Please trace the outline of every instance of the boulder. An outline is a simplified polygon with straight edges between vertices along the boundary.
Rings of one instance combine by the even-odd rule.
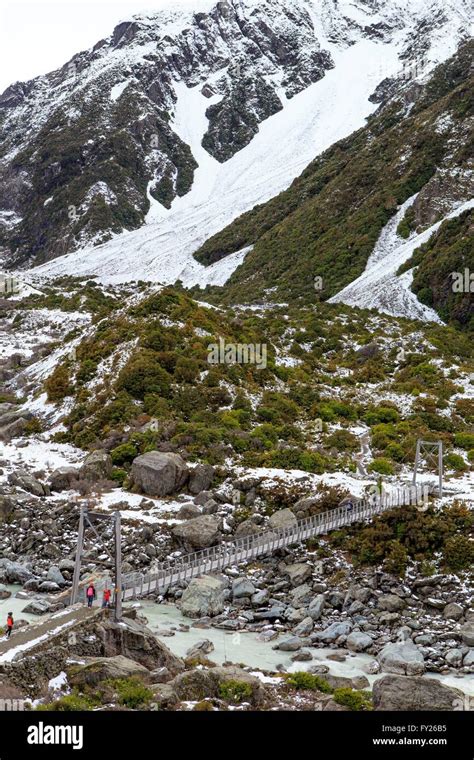
[[[149,672],[147,668],[131,659],[121,655],[116,655],[108,658],[103,657],[87,658],[85,665],[74,665],[68,674],[68,681],[71,686],[76,687],[94,687],[99,683],[106,680],[119,679],[125,679],[135,676],[139,676],[145,680],[149,680]]]
[[[79,478],[79,472],[76,468],[69,466],[62,466],[53,471],[50,477],[49,484],[51,491],[61,492],[62,491],[71,489],[73,485]]]
[[[289,636],[283,639],[273,646],[273,649],[277,650],[286,651],[292,652],[301,649],[303,643],[300,637],[295,635],[296,636]]]
[[[404,600],[398,596],[394,594],[384,594],[378,598],[377,605],[379,609],[389,612],[398,612],[402,610],[406,606]]]
[[[48,613],[50,610],[51,605],[47,600],[43,599],[34,599],[24,608],[23,608],[22,612],[27,613],[38,615],[42,615]]]
[[[456,648],[452,648],[447,651],[445,655],[445,659],[447,664],[453,667],[458,667],[462,665],[463,659],[463,653],[461,649]]]
[[[20,437],[24,433],[28,425],[28,421],[25,417],[21,417],[13,421],[8,424],[2,425],[0,422],[0,442],[7,443],[11,441],[15,438]]]
[[[241,522],[237,527],[234,534],[235,538],[239,538],[250,535],[256,534],[262,532],[262,528],[251,518],[249,518]]]
[[[474,647],[474,621],[469,621],[462,626],[460,630],[461,637],[464,644],[469,647]]]
[[[113,657],[117,655],[122,655],[139,663],[149,670],[153,670],[166,667],[173,676],[184,669],[184,664],[182,660],[171,652],[165,644],[157,638],[149,628],[135,620],[124,618],[118,623],[110,619],[105,619],[96,624],[95,629],[98,638],[101,643],[101,655],[105,657]]]
[[[2,584],[0,584],[0,600],[4,600],[10,598],[11,596],[11,591],[10,591]]]
[[[422,675],[425,671],[425,665],[423,655],[416,645],[411,641],[408,640],[400,643],[389,643],[380,651],[377,658],[383,672],[405,675]]]
[[[109,454],[103,450],[96,450],[87,455],[79,471],[80,478],[91,482],[95,482],[110,478],[112,471],[112,460]]]
[[[20,469],[12,473],[7,477],[10,484],[20,488],[38,497],[41,497],[49,494],[49,488],[44,486],[33,476],[24,470]]]
[[[270,516],[268,525],[272,529],[277,529],[288,528],[293,527],[297,525],[297,519],[295,515],[291,510],[286,508],[287,509],[281,509],[275,512]]]
[[[221,521],[213,515],[201,515],[184,523],[174,526],[171,532],[172,534],[184,548],[187,551],[192,551],[196,549],[202,549],[210,547],[220,542],[221,536],[220,529]]]
[[[310,565],[306,563],[297,563],[289,565],[283,564],[279,566],[281,572],[289,577],[290,582],[293,587],[299,586],[312,577],[312,569]]]
[[[325,594],[318,594],[310,603],[308,609],[308,613],[311,618],[315,621],[319,620],[322,615],[325,603]]]
[[[60,570],[58,566],[51,566],[48,571],[47,576],[47,581],[53,582],[59,586],[65,585],[66,581]]]
[[[33,573],[23,565],[17,562],[16,562],[3,558],[0,561],[0,582],[15,584],[23,584],[33,577]]]
[[[353,678],[328,674],[323,676],[323,680],[327,682],[331,689],[348,688],[357,690],[369,688],[370,687],[369,680],[364,676],[357,676]]]
[[[201,576],[201,577],[193,579],[183,593],[180,600],[180,606],[182,614],[188,617],[193,618],[208,616],[215,616],[223,612],[228,595],[227,581],[221,578],[214,576]]]
[[[373,643],[372,639],[367,633],[361,632],[351,632],[347,638],[346,645],[348,649],[354,652],[361,652],[365,651],[370,648]]]
[[[166,452],[151,451],[135,458],[132,464],[131,475],[133,483],[139,491],[153,497],[163,497],[174,493],[184,488],[189,476],[189,471],[185,462],[179,454]]]
[[[470,668],[474,666],[474,649],[470,649],[465,655],[463,661],[463,666]]]
[[[340,636],[348,636],[353,628],[350,622],[334,622],[324,630],[313,634],[313,638],[317,641],[330,644],[335,642]]]
[[[208,698],[222,697],[221,687],[230,682],[244,684],[249,687],[249,700],[253,707],[260,707],[266,700],[266,690],[259,678],[236,666],[220,666],[215,668],[189,670],[179,675],[169,684],[179,696],[180,700],[195,700],[199,701]]]
[[[464,704],[464,694],[460,691],[444,685],[435,679],[422,677],[411,677],[391,675],[386,675],[373,683],[373,702],[375,710],[392,711],[451,711],[458,708]]]
[[[215,474],[215,470],[211,465],[205,464],[199,464],[191,470],[189,474],[189,479],[188,488],[191,494],[198,494],[209,489],[213,481]]]
[[[211,641],[207,639],[203,639],[198,641],[191,647],[186,651],[186,658],[192,658],[199,657],[211,653],[214,649],[214,645]]]
[[[190,503],[186,503],[181,506],[176,516],[178,520],[187,520],[195,518],[201,515],[201,511],[197,505]]]
[[[175,706],[179,703],[179,698],[172,686],[166,683],[152,683],[149,687],[153,692],[153,699],[150,705],[151,708],[165,709],[169,709]]]
[[[232,586],[232,595],[234,599],[249,597],[253,596],[255,593],[255,587],[249,579],[243,577],[234,579]]]
[[[206,515],[216,514],[219,510],[219,505],[214,499],[210,499],[203,505],[202,509],[202,513]]]
[[[302,621],[297,624],[293,630],[293,633],[298,637],[304,637],[308,636],[312,633],[314,624],[313,619],[307,615]]]
[[[443,610],[443,616],[445,619],[454,620],[456,621],[463,617],[464,610],[462,606],[453,602],[446,605]]]

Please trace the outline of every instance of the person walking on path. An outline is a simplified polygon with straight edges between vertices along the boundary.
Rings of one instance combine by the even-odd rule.
[[[93,582],[91,582],[87,588],[86,591],[87,603],[89,608],[91,608],[96,597],[96,591]]]
[[[9,639],[11,635],[14,623],[13,616],[12,612],[9,612],[7,617],[6,634],[6,638]]]
[[[103,594],[102,608],[109,608],[110,606],[111,593],[110,589],[104,589]]]

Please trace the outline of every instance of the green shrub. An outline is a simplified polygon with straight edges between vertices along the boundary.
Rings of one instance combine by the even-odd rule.
[[[138,451],[135,445],[129,442],[121,444],[111,451],[111,455],[112,461],[114,465],[122,465],[126,463],[129,463],[138,455]]]
[[[450,453],[444,456],[444,464],[446,469],[450,469],[459,472],[463,472],[467,470],[467,466],[462,456],[452,453]]]
[[[459,432],[461,433],[456,433],[454,437],[454,441],[455,445],[461,448],[466,450],[474,448],[474,433]]]
[[[326,681],[321,677],[305,671],[298,671],[291,674],[286,677],[286,683],[291,687],[297,690],[313,690],[331,694],[332,690],[327,681]]]
[[[219,696],[226,701],[232,704],[239,704],[245,701],[250,701],[253,693],[252,686],[248,683],[241,681],[231,679],[221,683],[219,686]]]
[[[334,691],[333,700],[339,704],[347,707],[354,711],[364,711],[372,709],[372,701],[370,693],[362,691],[356,691],[350,688],[339,688]]]
[[[69,369],[66,364],[61,364],[56,367],[51,375],[45,380],[45,389],[47,393],[48,401],[54,402],[61,401],[66,397],[72,395],[74,391],[74,388],[71,381]]]
[[[127,473],[125,470],[118,468],[114,467],[112,471],[110,478],[121,486],[123,485],[127,477]]]
[[[470,569],[474,563],[474,541],[463,535],[456,535],[446,539],[443,549],[444,560],[447,568],[454,572]]]
[[[375,472],[386,475],[393,475],[394,471],[391,461],[385,458],[376,458],[369,464],[369,469],[371,472]]]
[[[136,709],[149,703],[153,697],[153,692],[148,688],[144,684],[137,676],[133,676],[125,679],[118,679],[113,682],[113,686],[118,693],[119,703],[132,709]]]
[[[95,708],[99,701],[92,696],[81,695],[77,691],[73,691],[71,694],[64,696],[50,703],[46,704],[38,705],[35,709],[39,711],[56,711],[63,712],[89,711]]]

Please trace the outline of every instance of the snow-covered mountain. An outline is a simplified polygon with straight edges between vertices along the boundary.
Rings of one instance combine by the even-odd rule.
[[[387,87],[396,87],[408,77],[422,79],[469,34],[469,1],[375,0],[354,3],[331,0],[228,0],[198,5],[195,12],[167,11],[139,16],[118,26],[110,37],[75,57],[59,70],[26,83],[15,83],[0,96],[0,241],[7,264],[32,265],[55,259],[40,270],[48,274],[96,274],[108,282],[140,278],[168,282],[181,279],[186,283],[223,283],[244,254],[206,269],[192,259],[192,254],[205,240],[239,215],[283,190],[318,153],[364,124],[366,117],[375,110]]]

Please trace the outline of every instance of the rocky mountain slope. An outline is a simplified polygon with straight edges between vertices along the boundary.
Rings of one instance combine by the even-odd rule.
[[[420,245],[433,237],[444,219],[469,209],[474,195],[472,151],[473,115],[472,42],[463,45],[455,56],[437,69],[424,85],[408,84],[377,113],[369,119],[368,126],[333,146],[314,161],[289,188],[267,204],[257,207],[208,240],[195,255],[202,263],[210,263],[246,246],[250,251],[225,288],[224,298],[231,301],[263,296],[270,287],[274,299],[301,297],[314,300],[317,283],[317,296],[364,307],[374,307],[393,314],[436,319],[436,313],[423,307],[409,291],[410,280],[396,278],[397,271]],[[444,250],[444,270],[437,275],[445,293],[452,287],[451,271],[462,271],[474,262],[472,245],[467,234],[465,247],[455,255]],[[467,291],[457,298],[465,305],[452,313],[453,299],[444,298],[443,318],[467,325],[472,314],[472,299]],[[425,291],[424,303],[436,308],[442,305],[438,287],[432,295],[429,281],[422,281],[423,268],[416,275],[416,292]],[[421,253],[414,259],[418,262],[423,258]]]
[[[137,259],[141,259],[140,276],[174,281],[199,244],[238,215],[287,186],[316,152],[359,126],[376,105],[367,100],[377,87],[374,102],[382,97],[379,82],[415,64],[425,72],[452,53],[467,31],[468,4],[463,0],[447,6],[436,0],[428,5],[404,0],[350,3],[266,0],[233,0],[190,14],[179,12],[141,16],[118,26],[110,37],[74,57],[61,69],[26,83],[15,83],[0,96],[1,245],[9,264],[31,265],[80,249],[81,256],[63,265],[107,275],[109,260],[115,276],[129,277],[128,267],[137,270]],[[126,256],[119,242],[83,254],[82,248],[143,225],[146,217],[149,222],[144,236],[124,236]],[[169,249],[157,260],[157,245],[167,243],[170,236],[181,263],[178,273]],[[320,124],[323,105],[339,109]],[[193,213],[187,224],[179,215],[185,209]],[[352,99],[343,105],[349,91]]]

